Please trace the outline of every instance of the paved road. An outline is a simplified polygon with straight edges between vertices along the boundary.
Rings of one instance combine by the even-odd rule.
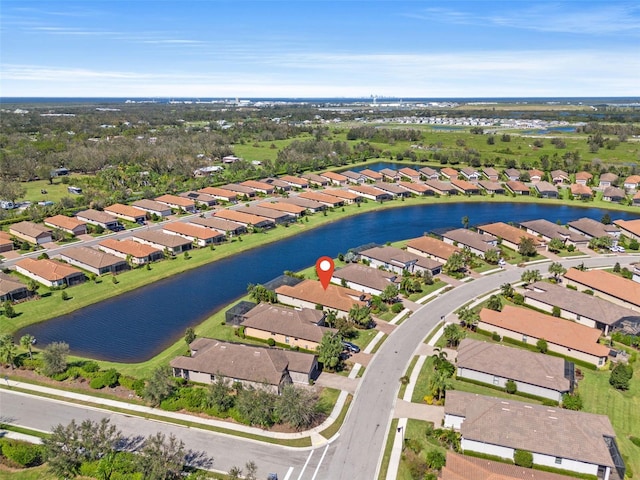
[[[382,345],[367,368],[357,388],[352,405],[339,435],[332,443],[305,449],[292,449],[213,433],[193,428],[179,427],[110,412],[106,414],[126,435],[146,435],[161,430],[166,433],[172,432],[186,443],[188,448],[198,451],[203,449],[214,458],[213,468],[224,471],[235,465],[242,465],[249,460],[257,461],[261,477],[270,471],[278,472],[280,478],[286,480],[336,480],[375,479],[378,466],[391,420],[399,386],[399,379],[405,372],[415,351],[428,333],[439,321],[441,316],[449,314],[461,305],[489,291],[497,289],[505,282],[517,282],[523,270],[509,265],[505,270],[461,285],[422,307],[396,329]],[[57,423],[67,423],[72,419],[90,418],[96,420],[105,414],[95,410],[40,398],[13,394],[0,390],[0,414],[5,421],[31,428],[47,430]],[[561,261],[566,266],[576,266],[583,262],[587,267],[610,265],[616,262],[627,266],[639,257],[624,256],[566,260]],[[537,266],[526,267],[546,273],[548,262]]]

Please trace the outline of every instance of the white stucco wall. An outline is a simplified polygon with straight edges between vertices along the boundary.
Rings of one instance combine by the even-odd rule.
[[[444,421],[444,425],[442,425],[446,428],[452,428],[455,430],[459,431],[461,425],[464,420],[464,417],[449,414],[445,414]]]
[[[466,378],[497,386],[504,388],[508,379],[506,378],[465,368],[458,367],[457,374],[459,377]],[[534,385],[520,381],[514,380],[517,386],[517,390],[520,392],[526,393],[553,400],[560,402],[562,395],[559,391],[539,386]]]
[[[561,463],[556,463],[556,457],[554,456],[536,453],[533,453],[533,460],[534,464],[548,466],[565,470],[588,474],[597,475],[598,465],[578,461],[564,458],[559,459]]]

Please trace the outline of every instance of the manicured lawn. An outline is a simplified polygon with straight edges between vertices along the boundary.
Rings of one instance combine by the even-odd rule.
[[[13,480],[55,480],[58,478],[49,472],[47,465],[41,465],[43,466],[12,471],[0,469],[0,480],[10,479]],[[81,480],[87,477],[76,477],[77,479]]]
[[[410,440],[421,448],[420,455],[424,460],[426,453],[432,450],[438,450],[446,454],[446,448],[431,442],[426,436],[427,429],[431,422],[429,422],[413,419],[409,419],[407,422],[406,431],[397,433],[399,435],[404,434],[405,439]],[[412,480],[413,478],[405,462],[401,459],[396,480]],[[440,428],[437,424],[434,428]]]

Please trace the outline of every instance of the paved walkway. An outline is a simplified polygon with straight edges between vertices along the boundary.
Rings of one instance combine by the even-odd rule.
[[[353,378],[331,373],[322,373],[318,378],[316,382],[317,386],[333,388],[348,392],[354,394],[359,382],[358,378]],[[352,371],[356,370],[355,365]]]

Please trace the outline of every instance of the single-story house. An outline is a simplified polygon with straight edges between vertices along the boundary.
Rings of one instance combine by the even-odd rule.
[[[489,181],[494,182],[498,182],[499,178],[499,173],[495,168],[491,167],[484,167],[482,171],[482,173]]]
[[[118,218],[132,222],[144,222],[147,217],[147,213],[141,209],[131,206],[117,203],[110,206],[105,207],[104,211],[109,214]]]
[[[416,182],[420,181],[420,172],[412,168],[408,167],[404,167],[398,170],[400,178],[401,179],[405,178],[412,182]]]
[[[369,261],[371,266],[378,268],[383,268],[401,275],[405,271],[411,274],[428,271],[433,275],[439,274],[442,268],[442,264],[430,258],[421,256],[398,248],[387,246],[382,247],[374,247],[359,252],[360,258]]]
[[[328,207],[340,207],[344,205],[344,200],[332,195],[327,195],[326,193],[313,191],[309,191],[298,194],[298,197],[316,201],[324,204]]]
[[[421,179],[428,180],[437,180],[441,177],[438,171],[430,167],[424,167],[419,170],[421,177]]]
[[[585,171],[580,171],[575,174],[575,183],[577,184],[586,185],[592,181],[593,177],[594,176],[590,173]]]
[[[25,258],[15,263],[16,271],[48,287],[59,287],[65,285],[72,286],[81,283],[85,281],[85,276],[83,272],[60,261],[47,259],[35,260],[31,258]]]
[[[494,181],[482,180],[478,180],[478,184],[482,189],[486,191],[487,194],[504,194],[504,187],[499,183]]]
[[[307,308],[314,309],[318,306],[322,306],[322,309],[335,310],[338,317],[346,318],[352,307],[357,306],[363,307],[367,305],[370,300],[370,295],[351,289],[331,284],[325,290],[319,281],[311,280],[305,280],[293,286],[283,285],[275,289],[277,296],[278,302],[300,308]]]
[[[536,183],[542,181],[542,180],[544,176],[544,172],[540,170],[536,169],[532,169],[527,172],[531,183]]]
[[[514,381],[517,387],[517,391],[560,402],[564,394],[573,392],[575,381],[575,373],[574,364],[562,358],[494,343],[486,342],[465,338],[460,342],[456,359],[456,375],[461,378],[468,379],[504,388],[508,380]]]
[[[189,345],[191,352],[190,356],[179,356],[170,361],[174,376],[205,384],[214,383],[219,376],[234,383],[240,383],[245,387],[266,388],[275,393],[280,393],[284,387],[295,382],[307,384],[318,375],[317,356],[293,351],[224,342],[215,339],[198,338]]]
[[[180,210],[190,213],[194,213],[197,209],[194,199],[186,198],[176,195],[166,194],[155,198],[155,201],[166,205],[173,209]]]
[[[331,184],[339,186],[345,186],[348,182],[348,178],[344,175],[336,172],[329,171],[319,174],[331,183]]]
[[[214,217],[238,223],[248,228],[250,225],[259,228],[271,228],[275,227],[275,223],[272,219],[238,211],[229,209],[223,209],[215,213]]]
[[[105,229],[112,230],[116,229],[118,227],[119,223],[118,219],[114,216],[102,211],[100,211],[93,209],[89,209],[76,213],[77,219],[86,223],[101,227]]]
[[[597,342],[602,334],[600,330],[584,326],[564,319],[546,315],[530,309],[513,307],[506,304],[500,312],[483,308],[480,313],[479,329],[497,333],[502,337],[508,337],[529,344],[535,345],[539,339],[543,339],[547,342],[549,350],[570,357],[585,361],[600,367],[604,365],[609,355],[609,348]]]
[[[571,184],[570,189],[571,194],[573,198],[585,199],[589,199],[593,197],[593,192],[591,188],[585,185],[576,183],[577,184]]]
[[[292,196],[290,197],[281,199],[280,201],[302,207],[309,211],[311,213],[315,213],[326,210],[328,208],[327,205],[317,201],[299,197],[300,196]]]
[[[217,204],[218,200],[215,196],[205,193],[192,191],[185,192],[179,193],[179,196],[185,198],[189,199],[193,201],[198,205],[206,206],[207,207],[211,207]]]
[[[276,202],[265,202],[258,204],[259,207],[271,209],[279,212],[283,212],[292,215],[296,218],[300,218],[306,214],[307,210],[306,208],[296,205],[280,201]]]
[[[458,170],[455,169],[450,167],[445,167],[440,170],[440,175],[444,178],[449,180],[453,179],[457,179],[459,174]]]
[[[626,198],[626,193],[623,189],[616,187],[612,186],[604,187],[602,199],[605,201],[616,202],[620,202]]]
[[[397,273],[386,271],[356,263],[351,263],[341,268],[334,270],[331,280],[333,283],[340,284],[351,289],[374,295],[380,295],[385,289],[389,285],[399,286],[400,279]]]
[[[632,198],[632,205],[635,206],[640,206],[640,191],[636,192]]]
[[[295,222],[296,216],[287,212],[266,208],[259,206],[252,205],[250,206],[241,206],[235,209],[235,211],[268,219],[272,221],[277,225]]]
[[[98,248],[103,251],[124,259],[131,262],[132,264],[141,265],[164,258],[164,254],[162,250],[128,239],[119,241],[111,238],[104,240],[98,244]]]
[[[301,177],[309,181],[309,186],[324,187],[330,184],[330,181],[320,175],[312,173],[302,174]]]
[[[446,243],[463,248],[466,247],[470,249],[472,253],[482,256],[490,250],[497,250],[498,239],[491,235],[479,233],[468,229],[461,228],[448,231],[442,234],[443,240]]]
[[[76,218],[63,215],[57,215],[50,217],[44,219],[44,224],[55,229],[59,229],[68,233],[74,236],[82,235],[87,233],[87,227],[85,222],[80,221]]]
[[[452,390],[447,392],[444,410],[445,416],[444,427],[460,430],[462,450],[505,458],[513,461],[516,449],[532,452],[534,465],[556,468],[573,472],[597,476],[599,480],[608,480],[613,470],[623,479],[626,469],[615,439],[616,434],[607,416],[533,404]]]
[[[573,221],[567,223],[569,229],[575,232],[581,233],[589,239],[596,238],[600,238],[609,235],[614,238],[618,238],[620,234],[619,228],[615,225],[605,225],[598,221],[586,217]]]
[[[528,186],[522,182],[515,180],[510,180],[506,182],[505,187],[508,190],[517,195],[530,195],[530,190]]]
[[[384,176],[380,173],[376,171],[374,171],[370,169],[364,169],[359,172],[363,177],[364,177],[367,182],[375,182],[382,181]]]
[[[361,173],[348,170],[349,171],[345,171],[341,172],[347,179],[348,183],[355,184],[362,184],[366,183],[366,179]]]
[[[560,184],[569,183],[570,181],[570,177],[568,173],[564,171],[560,170],[553,170],[555,171],[551,171],[550,175],[552,182],[552,183],[557,185]]]
[[[191,223],[177,222],[172,222],[163,226],[163,232],[170,235],[176,235],[192,242],[202,247],[223,242],[226,238],[225,234],[209,228]]]
[[[628,177],[624,181],[623,185],[625,189],[630,190],[637,190],[640,186],[640,175],[632,175]]]
[[[433,195],[434,191],[422,183],[416,183],[401,181],[397,183],[401,187],[405,189],[412,194],[417,195]]]
[[[427,257],[444,264],[448,261],[449,257],[454,253],[459,253],[461,249],[443,241],[429,236],[423,236],[407,241],[407,252]]]
[[[573,285],[580,291],[589,290],[593,291],[595,295],[621,306],[629,308],[636,311],[640,311],[640,284],[617,275],[603,270],[594,270],[582,271],[571,267],[565,274],[564,277],[568,285]]]
[[[430,189],[436,194],[441,195],[454,195],[458,193],[458,190],[454,187],[450,183],[437,180],[425,180],[425,186]]]
[[[480,194],[480,188],[476,185],[468,181],[455,178],[451,178],[451,185],[460,192],[464,194],[471,195]]]
[[[394,182],[398,181],[400,179],[400,175],[398,171],[388,168],[384,168],[379,171],[379,172],[382,176],[383,181]]]
[[[491,235],[502,240],[502,245],[512,249],[517,252],[524,238],[532,241],[537,250],[545,247],[544,243],[535,235],[529,233],[521,229],[502,222],[497,222],[495,223],[483,225],[478,227],[478,233]]]
[[[195,218],[190,218],[189,222],[196,225],[199,225],[230,236],[236,236],[247,232],[246,226],[236,222],[214,217],[204,218],[199,217]]]
[[[151,215],[155,214],[156,216],[161,217],[168,217],[173,213],[171,207],[165,203],[162,203],[154,200],[146,199],[142,199],[136,201],[132,203],[132,206],[142,211],[147,212]]]
[[[475,168],[471,167],[463,167],[460,172],[463,177],[467,180],[471,182],[474,181],[478,181],[481,175]]]
[[[545,219],[539,219],[521,223],[521,226],[530,234],[540,237],[543,241],[547,243],[554,239],[561,239],[565,244],[572,245],[579,247],[588,245],[589,239],[585,236],[579,233],[572,231],[565,227],[549,221]]]
[[[620,219],[613,222],[620,230],[622,234],[631,239],[634,239],[640,241],[640,219],[630,220],[624,220]]]
[[[325,313],[319,310],[306,308],[298,309],[264,303],[260,303],[248,312],[244,314],[240,324],[244,327],[246,336],[267,340],[271,338],[278,343],[313,351],[320,345],[323,335],[327,332],[336,332],[337,330],[323,326]]]
[[[159,250],[166,251],[174,255],[192,249],[192,240],[183,237],[178,235],[170,234],[155,230],[145,230],[136,232],[131,238],[136,242],[148,245]]]
[[[261,182],[266,183],[274,187],[277,191],[288,192],[292,190],[292,185],[280,179],[271,177],[268,177],[260,180]]]
[[[505,177],[508,181],[519,181],[520,179],[520,171],[514,168],[507,168],[503,173]]]
[[[117,274],[129,268],[127,262],[123,259],[114,255],[89,247],[80,246],[64,249],[59,255],[60,259],[72,265],[74,265],[97,275],[102,275],[108,273]]]
[[[213,196],[216,200],[220,200],[231,203],[235,203],[238,198],[238,194],[232,191],[220,188],[214,187],[206,187],[199,190],[197,192]]]
[[[599,188],[603,189],[610,186],[614,186],[614,184],[618,179],[618,175],[617,175],[613,173],[605,173],[600,176],[599,181]]]
[[[543,198],[558,198],[558,191],[557,187],[553,184],[545,181],[540,181],[536,183],[535,182],[534,187],[539,196]]]
[[[362,197],[376,201],[391,200],[393,197],[393,195],[376,187],[371,186],[367,185],[356,185],[348,187],[348,191],[362,196]]]
[[[547,282],[536,282],[525,287],[524,294],[525,304],[529,305],[545,312],[552,313],[555,306],[560,309],[560,317],[573,321],[591,328],[600,329],[604,335],[608,335],[612,329],[620,327],[623,322],[640,326],[640,313],[594,296],[566,288],[560,285]]]
[[[0,271],[0,302],[5,302],[7,301],[11,302],[27,298],[30,294],[28,288],[15,277]]]
[[[272,195],[275,191],[275,187],[270,184],[258,181],[252,180],[248,180],[241,183],[240,185],[251,188],[256,192],[268,195]]]
[[[239,184],[232,183],[226,184],[221,186],[220,188],[234,192],[239,196],[243,196],[247,198],[252,198],[256,196],[256,193],[254,189]]]
[[[13,240],[12,242],[11,237],[7,232],[1,231],[0,232],[0,253],[9,251],[13,250]]]
[[[394,198],[403,197],[409,197],[411,194],[407,189],[399,185],[391,183],[381,182],[377,182],[373,185],[377,188],[389,194]]]
[[[470,478],[476,480],[575,480],[575,477],[546,472],[490,460],[459,454],[449,450],[446,454],[446,464],[441,470],[439,480],[462,480]]]
[[[53,233],[51,229],[29,221],[24,221],[13,224],[11,224],[9,228],[9,233],[14,236],[20,239],[33,244],[40,245],[45,243],[49,243],[53,241]]]
[[[363,197],[360,195],[346,190],[338,189],[325,189],[323,192],[324,194],[334,196],[343,200],[347,204],[353,204],[362,201]]]
[[[308,188],[310,182],[306,179],[290,175],[285,175],[280,177],[280,180],[284,181],[290,185],[294,188],[303,189]]]

